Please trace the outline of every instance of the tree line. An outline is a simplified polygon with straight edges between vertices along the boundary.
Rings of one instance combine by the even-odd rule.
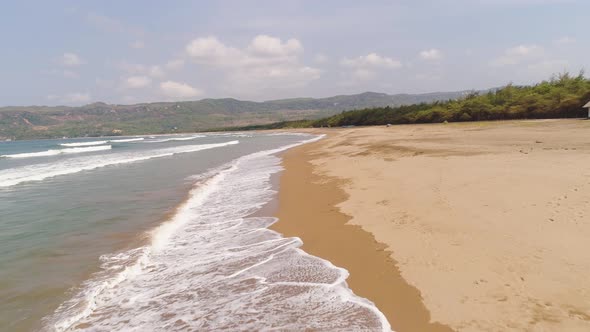
[[[581,107],[590,100],[590,80],[584,77],[584,73],[580,72],[576,77],[566,73],[555,75],[550,79],[531,86],[518,86],[510,84],[502,88],[493,89],[483,93],[473,92],[460,99],[429,103],[424,103],[395,107],[376,107],[342,112],[336,115],[318,120],[307,120],[276,123],[267,125],[244,127],[239,129],[265,129],[315,127],[360,126],[374,125],[428,123],[500,120],[526,119],[563,118],[574,118],[585,117],[588,112]]]

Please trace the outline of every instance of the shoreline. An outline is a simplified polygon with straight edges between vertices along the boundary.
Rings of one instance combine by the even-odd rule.
[[[590,328],[590,281],[584,277],[590,270],[590,253],[587,249],[587,240],[590,233],[590,174],[587,167],[590,163],[590,122],[577,120],[528,120],[522,121],[409,125],[389,127],[362,127],[326,129],[306,132],[329,134],[325,139],[287,151],[283,160],[284,172],[280,181],[278,223],[271,228],[288,236],[299,236],[303,241],[302,249],[349,271],[348,285],[356,295],[369,299],[384,313],[395,331],[433,331],[432,327],[462,331],[538,331],[553,330],[586,331]],[[416,328],[409,323],[441,322]],[[407,293],[391,288],[401,286],[411,290]]]
[[[377,242],[372,234],[364,230],[359,226],[347,224],[350,217],[340,212],[336,205],[346,200],[348,195],[341,189],[342,180],[315,174],[310,160],[317,144],[323,144],[322,140],[290,149],[282,154],[284,170],[280,173],[278,198],[278,209],[275,215],[279,220],[269,228],[287,237],[296,236],[302,239],[303,243],[302,249],[312,255],[326,259],[335,265],[346,269],[350,274],[346,282],[355,294],[372,301],[387,318],[393,329],[399,332],[410,331],[453,331],[448,327],[439,323],[431,323],[429,313],[422,302],[420,292],[403,279],[395,261],[391,257],[391,252],[387,250],[385,245]],[[338,241],[326,240],[337,235]]]

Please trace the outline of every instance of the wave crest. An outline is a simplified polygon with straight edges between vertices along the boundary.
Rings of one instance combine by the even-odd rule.
[[[63,154],[67,154],[84,153],[100,151],[109,150],[113,147],[110,145],[105,145],[103,146],[79,147],[78,148],[54,149],[39,152],[23,153],[5,155],[1,155],[0,157],[11,158],[27,158],[38,157],[51,156]]]
[[[60,144],[61,146],[70,147],[78,147],[89,146],[106,144],[109,141],[103,140],[101,141],[96,141],[84,142],[80,142],[64,143]]]
[[[170,148],[152,150],[145,152],[121,153],[115,153],[106,155],[83,157],[76,157],[56,162],[30,165],[3,170],[0,170],[0,187],[10,187],[24,182],[39,181],[52,177],[76,173],[82,171],[90,170],[111,165],[130,163],[163,157],[171,156],[176,154],[193,152],[231,145],[238,144],[239,140],[229,141],[230,142],[196,145],[189,145]],[[101,146],[92,148],[106,148]]]

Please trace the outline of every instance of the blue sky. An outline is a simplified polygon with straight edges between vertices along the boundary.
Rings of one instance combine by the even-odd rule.
[[[264,100],[294,97],[317,97],[373,91],[391,93],[413,93],[490,88],[508,83],[529,84],[566,70],[575,73],[584,68],[589,69],[590,53],[590,0],[487,0],[389,1],[69,1],[48,1],[7,1],[3,3],[0,22],[0,105],[79,105],[96,101],[123,103],[227,97],[254,100]]]

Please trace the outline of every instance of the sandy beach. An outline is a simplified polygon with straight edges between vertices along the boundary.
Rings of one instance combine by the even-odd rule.
[[[285,171],[281,176],[277,216],[281,220],[272,228],[288,236],[299,236],[304,242],[303,249],[350,271],[348,283],[355,293],[374,302],[387,317],[395,331],[590,331],[590,257],[587,242],[590,237],[590,120],[539,120],[534,121],[461,123],[316,130],[328,134],[323,140],[290,150],[284,156]]]

